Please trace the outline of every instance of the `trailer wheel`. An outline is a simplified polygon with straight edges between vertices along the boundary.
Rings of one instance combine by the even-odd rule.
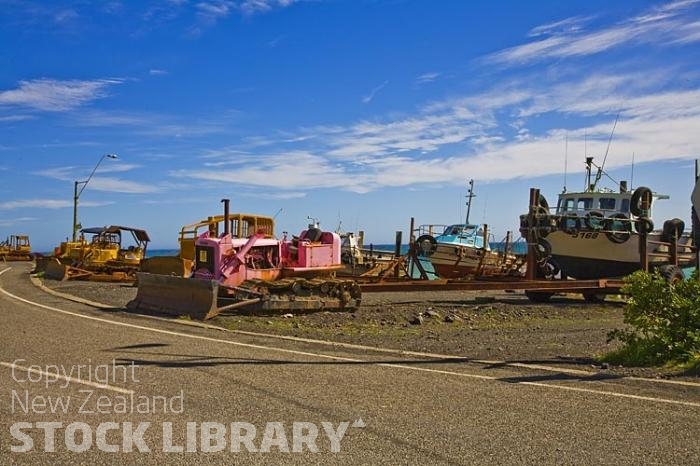
[[[584,300],[589,303],[600,303],[604,302],[606,295],[601,293],[598,293],[594,291],[586,291],[582,293]]]
[[[674,285],[679,282],[685,279],[685,277],[681,268],[677,266],[673,265],[666,265],[659,268],[659,271],[661,275],[669,284]]]
[[[549,301],[554,294],[553,292],[548,292],[536,291],[526,290],[525,293],[529,301],[536,303],[544,303]]]

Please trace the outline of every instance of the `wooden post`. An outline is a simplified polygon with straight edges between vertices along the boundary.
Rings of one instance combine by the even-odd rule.
[[[530,188],[530,195],[528,217],[527,246],[526,280],[534,280],[536,277],[536,270],[537,266],[536,259],[536,248],[535,219],[535,214],[539,199],[539,189],[535,188]]]
[[[695,263],[697,279],[700,281],[700,219],[697,214],[695,206],[691,206],[692,216],[691,214],[692,222],[692,232],[693,244],[695,248],[696,258],[696,265]],[[700,178],[700,174],[698,162],[696,158],[695,163],[695,180],[696,186]],[[700,210],[700,205],[696,207]]]
[[[415,220],[412,216],[410,220],[409,235],[409,250],[408,254],[410,258],[409,271],[409,277],[413,278],[416,257],[412,252],[414,249],[414,244],[416,239],[415,234]]]
[[[512,233],[511,231],[507,231],[504,247],[503,256],[503,263],[505,264],[507,263],[507,259],[508,253],[512,239]]]
[[[642,215],[638,220],[641,226],[639,234],[639,249],[641,266],[643,271],[648,272],[649,270],[648,243],[647,244],[648,237],[648,233],[647,229],[649,217],[649,212],[651,207],[652,197],[651,193],[647,192],[642,198],[640,204]]]
[[[395,248],[394,255],[397,260],[401,256],[402,236],[402,231],[396,231],[395,238]],[[394,268],[394,277],[397,278],[399,277],[399,270],[398,261],[395,261],[396,265]]]

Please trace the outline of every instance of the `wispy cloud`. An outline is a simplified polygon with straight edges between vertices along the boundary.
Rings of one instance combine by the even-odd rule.
[[[431,72],[420,75],[416,78],[416,82],[419,84],[423,84],[435,81],[441,74],[437,72]]]
[[[267,12],[275,8],[279,8],[291,6],[293,4],[298,2],[300,0],[245,0],[239,3],[238,8],[245,14],[253,14]]]
[[[72,200],[42,199],[25,199],[21,200],[9,201],[0,202],[0,210],[6,210],[30,208],[53,209],[59,209],[73,207],[73,203]],[[110,201],[106,202],[84,201],[80,202],[81,207],[96,207],[110,205],[114,203]]]
[[[538,26],[530,30],[528,34],[529,37],[536,37],[544,35],[549,35],[567,33],[576,33],[580,31],[585,23],[591,21],[594,17],[583,17],[577,16]]]
[[[151,136],[190,137],[208,135],[222,132],[226,130],[225,124],[214,118],[210,120],[194,120],[190,121],[170,115],[164,115],[151,113],[115,112],[107,112],[95,110],[78,112],[70,117],[79,126],[92,127],[113,127],[117,126],[132,127],[134,133],[143,136]]]
[[[295,151],[283,153],[269,153],[262,156],[250,154],[249,158],[238,156],[228,159],[228,163],[217,165],[211,169],[177,170],[170,172],[171,176],[229,183],[233,183],[245,186],[268,187],[283,191],[291,191],[308,188],[337,188],[360,192],[365,192],[369,189],[364,182],[359,178],[348,177],[346,169],[341,165],[318,155],[303,151]],[[251,159],[256,159],[257,163],[250,163]]]
[[[700,141],[691,136],[700,123],[700,88],[667,90],[664,85],[675,70],[653,73],[636,70],[627,74],[602,73],[576,74],[556,83],[525,76],[472,95],[431,103],[419,109],[414,115],[382,121],[360,121],[345,126],[337,125],[302,129],[296,136],[287,134],[277,142],[268,139],[266,144],[248,152],[227,148],[207,153],[199,170],[171,172],[174,176],[297,192],[314,189],[334,188],[362,193],[390,186],[415,186],[435,183],[460,185],[469,177],[485,181],[501,181],[517,178],[561,173],[561,164],[551,162],[563,157],[566,134],[570,153],[599,155],[605,151],[612,124],[618,111],[620,119],[607,163],[609,169],[626,165],[633,151],[638,162],[690,158],[700,152]],[[277,147],[291,146],[298,149],[275,153]],[[543,119],[552,120],[552,124],[543,127],[537,123]],[[638,80],[641,73],[647,79]]]
[[[67,111],[86,104],[97,99],[103,98],[108,95],[108,88],[123,83],[122,79],[101,79],[89,81],[83,80],[69,80],[63,81],[44,78],[35,80],[21,81],[16,89],[0,91],[0,105],[26,107],[42,111],[57,112]]]
[[[29,120],[34,118],[33,116],[29,115],[10,115],[6,116],[0,116],[0,122],[11,122]]]
[[[25,223],[36,221],[39,219],[35,217],[17,217],[19,218],[0,219],[0,227],[13,227]]]
[[[168,73],[168,71],[160,69],[150,69],[149,71],[149,75],[154,76],[158,76],[167,75]]]
[[[370,93],[362,98],[362,102],[366,104],[371,102],[373,100],[377,93],[387,86],[388,82],[389,81],[384,81],[383,83],[377,86],[370,91]]]
[[[100,176],[99,173],[118,173],[131,171],[141,166],[137,164],[117,163],[101,165],[89,183],[89,189],[97,191],[136,194],[145,194],[158,192],[163,189],[160,184],[152,183],[141,183],[134,181],[120,178]],[[63,166],[34,172],[35,175],[42,176],[62,181],[72,181],[85,179],[90,174],[90,169],[71,166]]]
[[[520,64],[552,58],[559,58],[592,55],[617,47],[643,43],[657,45],[667,45],[681,42],[686,43],[700,40],[695,18],[684,13],[687,9],[697,6],[698,0],[689,0],[669,3],[654,8],[642,14],[610,26],[606,26],[596,30],[584,30],[583,23],[592,19],[575,17],[536,27],[530,31],[530,36],[538,38],[534,41],[506,49],[487,56],[484,61],[488,63],[511,65]]]

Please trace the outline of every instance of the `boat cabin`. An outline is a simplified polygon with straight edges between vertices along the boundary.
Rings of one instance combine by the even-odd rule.
[[[593,191],[561,193],[558,198],[558,202],[556,210],[556,215],[569,215],[573,214],[582,217],[591,212],[598,211],[605,217],[617,214],[624,214],[627,218],[631,218],[630,205],[633,192],[627,191],[619,192],[600,190],[602,191]],[[669,195],[653,194],[654,199],[669,199]]]
[[[446,227],[442,234],[436,237],[435,240],[439,243],[457,244],[479,248],[484,248],[485,244],[484,239],[484,230],[481,225],[467,224],[454,224]],[[490,249],[488,243],[486,243],[486,249]]]
[[[613,192],[573,192],[569,193],[563,193],[559,195],[558,203],[556,211],[557,215],[575,214],[579,216],[583,216],[592,211],[597,211],[601,213],[606,217],[615,214],[621,213],[628,217],[630,216],[630,201],[632,193],[628,192],[621,193]]]

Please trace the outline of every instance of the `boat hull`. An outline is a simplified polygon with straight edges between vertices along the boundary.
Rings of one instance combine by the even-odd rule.
[[[500,252],[465,246],[438,243],[435,249],[429,258],[437,275],[441,278],[450,279],[472,278],[478,276],[491,276],[506,275],[518,268],[515,255],[504,255]]]
[[[563,275],[571,278],[582,279],[593,279],[619,277],[628,275],[641,268],[639,245],[639,235],[631,233],[628,240],[623,243],[611,242],[603,232],[581,232],[570,234],[563,231],[554,231],[539,241],[547,248],[551,250],[551,257],[559,267]],[[648,237],[648,250],[651,254],[649,259],[649,263],[652,268],[668,264],[668,246],[655,244],[660,241],[661,232],[651,232]],[[689,235],[683,235],[679,241],[679,249],[678,262],[681,267],[691,266],[694,262],[694,255],[691,247],[692,241]]]

